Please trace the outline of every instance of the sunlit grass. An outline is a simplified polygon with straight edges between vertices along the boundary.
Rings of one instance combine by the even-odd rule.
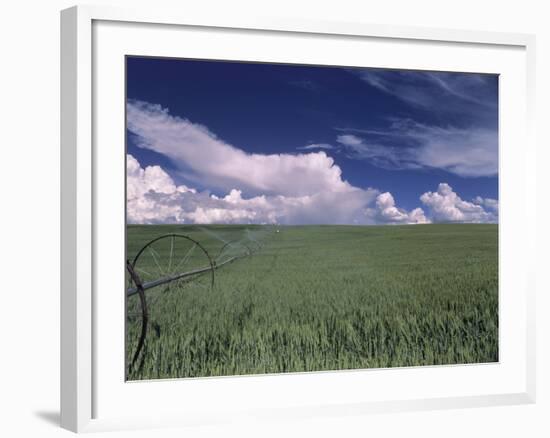
[[[361,368],[493,362],[498,360],[498,229],[496,225],[433,225],[361,227],[333,226],[282,227],[279,231],[260,236],[264,244],[259,252],[216,270],[214,290],[205,290],[192,285],[151,290],[148,294],[151,321],[141,367],[134,367],[129,379],[144,379],[291,372]],[[242,238],[248,229],[260,232],[260,227],[242,226],[210,226],[206,232],[198,227],[170,226],[128,226],[128,256],[132,257],[147,241],[162,234],[174,232],[185,234],[203,243],[209,253],[216,254],[223,243],[217,236],[227,240]],[[128,326],[127,355],[129,359],[137,344],[139,324],[131,322]],[[128,298],[128,312],[136,313],[138,300],[136,296]]]

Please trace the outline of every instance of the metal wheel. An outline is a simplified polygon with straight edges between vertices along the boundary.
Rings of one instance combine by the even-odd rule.
[[[126,308],[126,342],[128,373],[135,368],[138,359],[141,355],[141,368],[145,354],[145,341],[151,326],[158,335],[160,328],[154,321],[155,305],[158,300],[170,293],[183,293],[186,289],[191,293],[207,292],[214,286],[214,271],[215,265],[205,248],[201,244],[189,237],[181,234],[166,234],[150,241],[137,253],[133,260],[127,262],[128,282]]]
[[[236,240],[225,242],[218,252],[215,258],[215,262],[217,265],[225,262],[229,259],[237,257],[241,257],[252,254],[250,247],[245,243],[241,240]]]

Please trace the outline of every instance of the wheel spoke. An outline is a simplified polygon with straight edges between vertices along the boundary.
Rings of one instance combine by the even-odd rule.
[[[134,268],[135,270],[140,272],[151,278],[153,278],[153,276],[148,272],[141,268]]]
[[[174,246],[174,242],[175,238],[172,234],[171,238],[170,253],[168,269],[168,272],[172,272],[171,269],[173,256]]]
[[[177,272],[180,266],[185,265],[185,264],[190,257],[197,245],[195,242],[191,248],[190,248],[186,254],[183,259],[180,260],[180,261],[174,270],[174,273],[179,273]]]
[[[157,255],[155,255],[156,251],[155,251],[150,247],[148,247],[150,253],[155,263],[159,270],[160,275],[163,276],[164,276],[164,271],[160,265],[158,259],[157,260],[158,252]]]
[[[131,299],[126,303],[127,347],[134,351],[129,351],[131,367],[136,363],[136,358],[148,355],[146,337],[149,330],[148,323],[154,323],[155,315],[171,311],[178,312],[177,308],[172,310],[170,304],[173,294],[190,294],[190,299],[194,295],[199,295],[210,288],[214,278],[213,261],[204,247],[198,242],[187,236],[176,234],[167,234],[149,242],[139,251],[134,260],[132,267],[141,278],[143,284],[150,284],[149,288],[139,295],[140,302]],[[239,248],[240,244],[227,243],[219,254],[224,260]],[[177,280],[171,280],[172,277],[195,272],[197,269],[199,273],[184,276]],[[137,287],[130,275],[129,280],[129,288],[133,286]],[[151,283],[160,280],[157,286]],[[145,312],[140,306],[144,306]]]

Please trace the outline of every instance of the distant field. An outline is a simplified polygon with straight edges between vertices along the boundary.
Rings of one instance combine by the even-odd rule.
[[[263,243],[254,254],[222,267],[215,272],[215,288],[203,287],[205,282],[180,284],[152,289],[147,293],[151,320],[142,362],[129,373],[129,380],[311,371],[361,368],[498,362],[498,225],[443,224],[406,226],[309,226],[269,228],[250,226],[204,226],[135,225],[127,227],[127,252],[130,259],[149,240],[167,233],[183,233],[203,244],[209,254],[217,254],[225,241],[243,239],[249,234]],[[129,361],[139,337],[138,296],[127,299],[127,356]],[[154,253],[144,270],[153,278],[157,263]]]

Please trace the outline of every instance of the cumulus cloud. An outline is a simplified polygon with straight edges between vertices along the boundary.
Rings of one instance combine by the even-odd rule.
[[[476,197],[473,202],[463,201],[453,190],[447,183],[440,183],[436,192],[427,192],[420,196],[420,200],[429,210],[431,216],[435,222],[462,222],[485,223],[493,223],[498,222],[498,201],[487,198]]]
[[[397,207],[393,195],[389,192],[379,193],[376,199],[374,207],[368,208],[367,211],[367,215],[371,216],[376,224],[420,224],[431,223],[426,217],[423,210],[420,208],[416,208],[409,212],[402,208]]]
[[[498,200],[493,199],[489,198],[483,198],[479,196],[477,196],[471,201],[474,203],[481,206],[490,211],[496,214],[498,214],[498,210],[499,206]]]
[[[177,186],[167,173],[158,166],[141,167],[134,157],[128,156],[128,217],[130,222],[141,223],[173,222],[180,223],[270,223],[293,224],[321,223],[332,224],[360,224],[371,223],[375,220],[372,216],[366,215],[365,211],[379,193],[376,189],[355,187],[342,179],[341,170],[324,151],[319,151],[296,154],[249,154],[223,141],[205,127],[182,118],[171,116],[167,109],[149,103],[132,101],[127,106],[128,128],[135,136],[139,147],[149,149],[167,156],[189,180],[194,181],[227,194],[220,197],[183,186]],[[307,150],[332,148],[327,144],[314,144],[305,146]]]
[[[127,154],[127,179],[128,191],[127,195],[129,199],[137,198],[150,191],[161,193],[172,193],[176,191],[186,192],[187,191],[195,191],[183,185],[176,187],[171,177],[159,166],[149,166],[143,169],[138,161],[132,155]]]
[[[293,196],[277,195],[263,195],[244,197],[241,190],[232,189],[222,198],[205,191],[201,192],[186,186],[177,186],[166,172],[158,166],[148,166],[143,169],[133,156],[127,155],[127,217],[129,223],[234,223],[325,224],[359,224],[370,223],[371,218],[364,214],[365,206],[373,202],[378,192],[372,189],[365,190],[351,187],[346,192],[321,192],[310,195]]]
[[[498,218],[498,200],[476,197],[471,202],[463,201],[446,182],[439,185],[437,192],[426,192],[419,198],[428,210],[427,215],[421,207],[409,211],[398,207],[392,194],[388,192],[381,193],[374,189],[365,190],[354,188],[344,193],[336,192],[324,192],[302,196],[262,195],[245,197],[240,189],[232,189],[224,196],[219,196],[182,185],[176,185],[171,177],[159,166],[147,166],[143,168],[132,155],[127,155],[127,218],[129,223],[189,223],[208,224],[212,223],[301,224],[417,224],[436,222],[496,222]]]
[[[376,189],[354,187],[342,178],[341,170],[323,150],[297,154],[249,154],[223,141],[205,127],[182,118],[171,116],[166,108],[142,102],[129,102],[128,107],[128,128],[135,136],[139,147],[153,150],[169,158],[185,178],[186,182],[195,181],[215,190],[220,196],[175,182],[172,176],[159,166],[143,166],[131,155],[127,155],[127,217],[129,223],[260,223],[301,224],[408,224],[444,221],[479,222],[495,222],[498,218],[498,200],[478,197],[470,201],[464,201],[446,184],[440,184],[437,193],[426,192],[420,198],[427,210],[416,208],[410,211],[398,207],[392,194],[388,192],[382,193]],[[378,148],[368,144],[358,136],[344,133],[338,137],[338,144],[352,154],[358,154],[397,165],[419,166],[419,159],[400,156],[397,150]],[[303,149],[331,149],[331,144],[310,144]]]
[[[185,194],[196,194],[196,191],[184,185],[177,186],[169,175],[159,166],[147,166],[144,170],[134,156],[127,154],[127,218],[129,223],[150,223],[167,222],[171,220],[177,221],[177,216],[178,210],[167,204],[157,202],[157,198],[161,197],[170,198],[181,197]]]
[[[237,187],[249,194],[278,194],[286,196],[309,196],[323,192],[336,192],[343,193],[354,189],[351,185],[342,179],[341,170],[324,151],[293,155],[289,154],[250,154],[223,141],[205,127],[183,118],[170,115],[167,109],[160,106],[139,101],[130,101],[127,105],[127,128],[135,135],[138,146],[160,153],[170,158],[189,179],[220,189],[227,191]]]

